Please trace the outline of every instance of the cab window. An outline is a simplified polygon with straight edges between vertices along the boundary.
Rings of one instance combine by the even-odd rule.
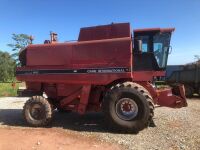
[[[149,50],[149,36],[138,36],[137,40],[138,38],[138,40],[142,40],[142,52],[148,52]]]

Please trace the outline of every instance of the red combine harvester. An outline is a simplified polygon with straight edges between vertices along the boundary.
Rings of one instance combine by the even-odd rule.
[[[53,110],[55,109],[67,111],[74,111],[80,114],[84,114],[89,111],[103,111],[109,127],[118,130],[133,132],[141,130],[148,126],[152,120],[154,113],[154,104],[167,107],[178,108],[187,106],[184,89],[183,85],[177,85],[173,87],[159,89],[152,85],[155,78],[164,76],[170,47],[170,37],[175,28],[167,28],[163,29],[157,28],[134,30],[133,35],[129,23],[119,23],[100,26],[81,28],[78,40],[77,42],[57,43],[57,34],[52,32],[51,41],[45,41],[46,44],[30,45],[20,52],[19,59],[22,66],[17,68],[16,75],[18,80],[26,82],[26,90],[20,91],[20,95],[27,96],[33,96],[25,104],[23,111],[24,118],[31,126],[42,126],[46,125],[51,121]]]

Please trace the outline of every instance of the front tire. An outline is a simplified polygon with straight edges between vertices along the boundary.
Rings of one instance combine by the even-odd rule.
[[[102,108],[105,115],[106,122],[107,122],[109,127],[112,129],[119,131],[126,132],[137,132],[147,127],[152,120],[154,113],[154,107],[151,96],[150,95],[146,89],[140,85],[136,83],[130,82],[124,82],[126,83],[118,84],[111,88],[109,92],[105,95],[105,97],[103,101]]]
[[[23,110],[23,114],[24,118],[29,125],[36,127],[45,126],[49,124],[52,119],[53,110],[52,109],[51,105],[48,101],[48,100],[41,96],[34,96],[28,100],[25,104]]]

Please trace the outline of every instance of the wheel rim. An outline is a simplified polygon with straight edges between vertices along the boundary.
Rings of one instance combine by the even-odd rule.
[[[31,108],[30,113],[31,117],[36,120],[41,120],[45,118],[45,114],[43,106],[38,104],[33,104]]]
[[[119,100],[118,101],[116,104],[116,112],[119,118],[123,120],[127,120],[126,121],[134,119],[137,116],[138,112],[138,106],[135,101],[129,98],[123,98]]]

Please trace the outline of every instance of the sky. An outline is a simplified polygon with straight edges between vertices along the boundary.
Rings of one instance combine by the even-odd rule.
[[[173,48],[172,52],[169,56],[168,65],[174,65],[185,64],[194,61],[194,55],[200,55],[200,0],[95,0],[31,0],[0,0],[0,50],[11,52],[11,49],[6,45],[13,42],[11,38],[12,33],[20,34],[21,33],[35,36],[34,44],[43,43],[45,39],[49,39],[50,30],[58,33],[59,42],[74,40],[78,39],[79,29],[82,27],[110,24],[112,22],[116,23],[123,22],[130,22],[132,29],[159,27],[175,27],[176,29],[172,36],[171,45]]]

